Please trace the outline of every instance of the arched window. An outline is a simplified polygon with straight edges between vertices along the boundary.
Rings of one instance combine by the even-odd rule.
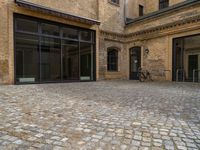
[[[107,62],[108,60],[107,64],[107,67],[108,71],[118,71],[118,50],[114,49],[108,49],[108,54],[107,57],[108,55]]]

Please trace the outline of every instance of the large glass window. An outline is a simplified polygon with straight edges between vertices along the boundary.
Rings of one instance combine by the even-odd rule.
[[[88,43],[81,43],[80,46],[81,51],[80,52],[81,71],[80,72],[81,76],[81,80],[92,80],[92,73],[93,75],[92,70],[93,72],[92,67],[92,51],[93,53],[92,45]]]
[[[42,29],[42,34],[50,35],[55,36],[59,36],[60,32],[59,30],[59,26],[54,25],[50,24],[42,23],[41,27]]]
[[[16,21],[16,30],[26,32],[30,32],[37,33],[38,31],[38,23],[35,21],[25,19],[19,18],[17,18]]]
[[[61,29],[63,30],[63,37],[66,38],[73,39],[77,39],[78,41],[78,30],[77,29],[69,28],[65,28]]]
[[[53,23],[42,20],[16,15],[15,18],[15,44],[16,82],[19,83],[29,83],[52,82],[59,82],[63,81],[76,80],[93,80],[94,67],[95,58],[94,57],[94,31],[76,28],[77,27],[70,27],[60,24]]]
[[[173,80],[182,81],[196,81],[200,82],[200,42],[199,44],[200,39],[200,35],[195,35],[193,36],[185,37],[174,39],[173,58]]]
[[[20,33],[18,33],[17,32],[15,42],[16,40],[16,64],[17,62],[16,69],[16,81],[19,82],[35,82],[39,81],[39,40],[37,36],[24,34]]]
[[[92,39],[92,33],[89,31],[81,31],[80,34],[81,40],[86,41],[91,41]]]
[[[41,39],[41,77],[42,81],[52,81],[61,80],[61,46],[60,39],[51,38],[43,37]]]
[[[62,53],[63,57],[62,55],[63,69],[63,80],[79,80],[79,43],[75,41],[73,41],[63,40],[62,45],[62,51],[63,49]]]

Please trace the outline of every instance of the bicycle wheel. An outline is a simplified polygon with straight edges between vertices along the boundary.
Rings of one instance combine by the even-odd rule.
[[[147,74],[147,78],[149,81],[153,81],[153,80],[150,73],[148,71]]]
[[[145,80],[145,77],[143,73],[141,73],[139,77],[139,81],[142,82],[146,81]]]

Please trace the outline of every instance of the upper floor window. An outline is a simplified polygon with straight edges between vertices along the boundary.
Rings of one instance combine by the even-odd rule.
[[[108,49],[108,55],[107,62],[108,60],[107,65],[107,70],[110,71],[118,71],[118,50],[114,49]]]
[[[161,9],[165,8],[169,6],[169,0],[159,0],[159,9]]]
[[[119,0],[109,0],[110,2],[115,4],[119,5]]]
[[[139,6],[139,16],[143,16],[144,14],[144,6],[140,5]]]

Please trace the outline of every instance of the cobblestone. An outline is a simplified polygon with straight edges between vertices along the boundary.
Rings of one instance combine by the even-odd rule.
[[[142,83],[131,81],[102,81],[98,82],[71,83],[61,84],[24,85],[18,85],[0,86],[0,150],[25,149],[33,150],[37,149],[48,150],[74,150],[72,149],[92,150],[96,149],[103,150],[121,149],[122,150],[160,150],[167,149],[171,150],[200,149],[200,85],[189,83],[174,83],[160,82]]]

